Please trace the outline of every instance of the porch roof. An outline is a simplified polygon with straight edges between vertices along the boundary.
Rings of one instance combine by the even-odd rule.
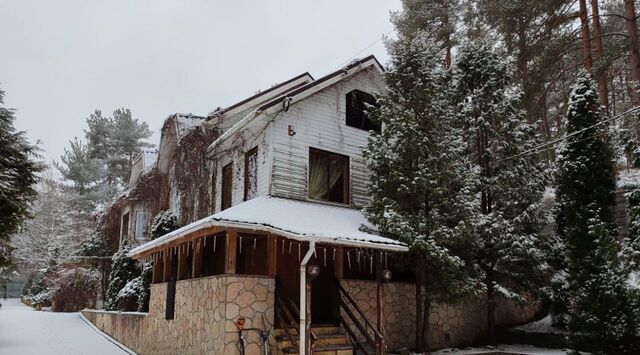
[[[301,241],[314,241],[318,243],[336,244],[348,246],[388,250],[393,251],[408,251],[407,246],[401,242],[374,234],[376,228],[367,221],[361,211],[345,207],[267,196],[252,199],[215,214],[192,223],[133,249],[128,253],[130,257],[140,257],[155,249],[159,249],[164,245],[206,229],[225,228],[234,228],[251,231],[268,232],[288,238]]]

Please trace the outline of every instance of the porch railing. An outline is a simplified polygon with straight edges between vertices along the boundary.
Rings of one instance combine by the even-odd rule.
[[[384,340],[383,336],[378,330],[376,326],[371,322],[345,289],[340,284],[338,280],[336,281],[339,297],[339,310],[338,314],[339,320],[354,345],[367,355],[382,355],[384,348]],[[361,339],[364,338],[364,343]]]
[[[299,310],[297,306],[287,294],[281,281],[276,277],[275,300],[277,305],[275,314],[277,322],[282,326],[286,337],[294,347],[298,347],[298,343],[296,339],[299,339]]]

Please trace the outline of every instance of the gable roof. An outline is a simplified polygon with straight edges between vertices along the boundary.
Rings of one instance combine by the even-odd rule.
[[[243,118],[223,133],[207,148],[208,154],[218,145],[236,133],[259,116],[270,111],[274,112],[283,109],[283,105],[278,106],[286,99],[290,99],[290,103],[294,103],[303,99],[349,76],[351,76],[367,68],[372,67],[376,68],[381,72],[385,70],[373,54],[364,58],[353,61],[346,66],[320,78],[283,94],[274,99],[263,104],[250,112]]]

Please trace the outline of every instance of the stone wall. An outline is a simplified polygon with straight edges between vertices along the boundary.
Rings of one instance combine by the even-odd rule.
[[[238,345],[238,333],[234,322],[240,317],[246,318],[245,328],[273,329],[275,283],[273,278],[257,276],[235,275],[219,275],[209,277],[178,281],[176,284],[175,315],[173,320],[165,320],[166,283],[152,284],[149,313],[89,311],[83,311],[84,315],[100,329],[139,354],[174,354],[178,353],[193,354],[241,354]],[[258,335],[254,332],[246,333],[247,340],[246,355],[259,355],[261,347]]]
[[[486,302],[482,298],[477,300],[453,305],[434,305],[430,311],[427,340],[430,348],[458,347],[472,344],[480,340],[487,332]],[[389,350],[398,349],[404,347],[413,348],[415,337],[415,285],[410,283],[391,282],[384,285],[385,298],[384,303],[384,331],[385,342]],[[370,320],[375,323],[376,317],[376,283],[372,281],[352,280],[341,280],[342,285]],[[497,324],[519,324],[530,320],[538,310],[537,306],[520,307],[513,302],[499,298],[496,312]]]

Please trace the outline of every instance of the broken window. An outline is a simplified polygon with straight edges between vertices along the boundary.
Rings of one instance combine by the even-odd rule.
[[[310,148],[309,155],[309,169],[308,192],[309,198],[319,200],[349,204],[349,157],[312,148]]]
[[[233,173],[232,162],[223,167],[222,172],[221,210],[224,210],[231,207],[232,201],[232,187]]]
[[[359,90],[354,90],[346,94],[346,124],[349,126],[369,131],[372,130],[380,133],[380,125],[377,123],[369,119],[367,112],[367,105],[377,106],[376,101],[373,95]]]
[[[256,146],[245,154],[245,163],[244,186],[244,201],[251,199],[256,196],[257,190],[257,185],[258,163],[258,151]]]
[[[121,241],[128,237],[129,225],[129,211],[122,216],[121,235]]]

